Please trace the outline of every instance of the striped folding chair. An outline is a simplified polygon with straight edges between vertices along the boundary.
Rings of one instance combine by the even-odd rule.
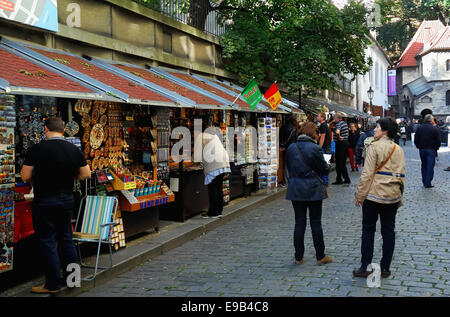
[[[79,228],[79,225],[81,210],[84,204],[84,213],[80,232],[73,232],[73,238],[77,245],[81,265],[85,267],[94,268],[94,275],[90,278],[86,278],[85,280],[93,280],[96,276],[98,268],[103,269],[108,269],[112,268],[112,248],[111,239],[113,232],[113,226],[116,225],[115,220],[116,213],[118,206],[118,200],[116,197],[106,196],[85,196],[81,201],[76,223],[75,228]],[[95,266],[89,266],[83,263],[81,256],[80,242],[93,242],[98,244]],[[110,267],[98,267],[101,243],[108,244],[109,249]]]

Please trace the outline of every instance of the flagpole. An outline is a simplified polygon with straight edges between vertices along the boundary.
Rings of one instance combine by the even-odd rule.
[[[233,106],[241,94],[242,93],[239,93],[233,102],[230,106],[231,108]]]

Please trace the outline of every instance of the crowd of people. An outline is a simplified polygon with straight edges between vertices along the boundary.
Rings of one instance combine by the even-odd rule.
[[[401,145],[405,146],[411,130],[415,135],[413,142],[418,149],[422,163],[422,180],[424,188],[432,188],[433,171],[438,150],[442,142],[436,119],[430,114],[425,114],[421,119],[421,123],[416,126],[406,121],[398,121],[388,117],[379,119],[369,118],[364,131],[358,121],[344,120],[343,115],[339,113],[334,114],[333,120],[327,120],[326,113],[319,113],[316,118],[317,124],[309,121],[299,126],[293,115],[281,130],[280,143],[285,153],[284,168],[286,172],[287,199],[292,201],[295,217],[294,242],[296,264],[303,264],[304,246],[304,238],[308,210],[317,262],[320,265],[329,263],[334,260],[326,255],[321,220],[323,200],[327,198],[328,176],[331,166],[325,156],[333,154],[336,170],[336,179],[331,185],[351,184],[347,166],[347,159],[349,159],[352,172],[357,172],[362,168],[361,174],[355,195],[354,206],[362,206],[361,266],[353,271],[354,277],[367,277],[373,272],[367,268],[372,261],[374,249],[374,237],[377,220],[380,218],[383,243],[381,264],[381,277],[390,277],[390,269],[395,243],[395,220],[397,209],[401,206],[405,183],[405,156]]]

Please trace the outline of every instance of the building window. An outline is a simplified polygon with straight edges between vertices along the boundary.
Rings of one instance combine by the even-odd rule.
[[[432,103],[432,98],[428,96],[423,96],[425,97],[421,98],[421,103]]]
[[[172,53],[172,34],[170,30],[165,28],[163,30],[163,51],[168,53]]]
[[[446,70],[449,71],[450,71],[450,60],[447,60],[446,63]]]
[[[449,106],[450,104],[450,91],[449,89],[446,93],[446,105]]]

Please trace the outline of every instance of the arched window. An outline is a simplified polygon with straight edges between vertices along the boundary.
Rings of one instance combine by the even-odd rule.
[[[450,104],[450,91],[449,89],[446,93],[446,105],[449,106]]]
[[[446,70],[449,71],[450,71],[450,59],[446,61]]]

